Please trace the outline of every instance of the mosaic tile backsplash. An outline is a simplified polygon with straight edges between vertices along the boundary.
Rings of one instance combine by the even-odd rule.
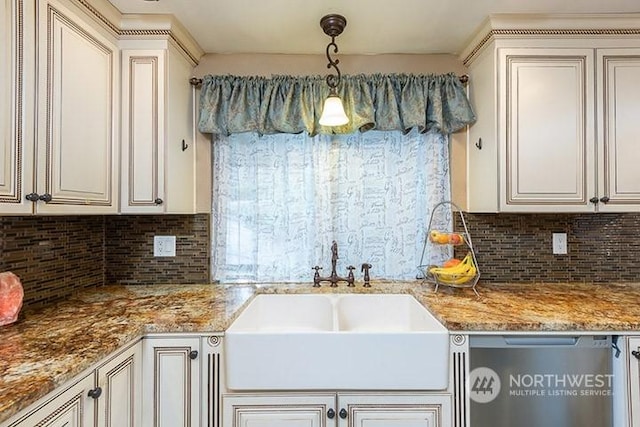
[[[64,298],[83,289],[104,285],[105,270],[104,243],[104,216],[91,216],[43,217],[29,216],[27,217],[0,217],[0,271],[11,271],[20,277],[25,292],[24,307],[35,307],[45,305]]]
[[[106,217],[106,282],[110,284],[201,284],[210,282],[209,228],[210,215],[188,215],[134,216]],[[176,236],[176,257],[153,257],[153,239],[154,235],[167,235]]]
[[[25,291],[24,307],[36,308],[63,299],[84,289],[117,283],[207,283],[209,275],[209,215],[130,216],[0,217],[0,271],[12,271],[20,277]],[[176,258],[153,258],[153,238],[156,234],[177,236]]]
[[[134,216],[0,217],[0,271],[11,270],[21,277],[25,290],[25,306],[34,307],[45,305],[86,289],[108,284],[189,283],[207,283],[209,279],[209,264],[210,215]],[[465,214],[474,243],[482,275],[483,282],[579,282],[640,281],[640,214]],[[175,235],[177,239],[177,256],[173,258],[154,258],[153,253],[153,235]],[[551,236],[553,232],[566,232],[568,236],[568,255],[551,255]]]
[[[481,272],[481,281],[498,282],[559,282],[574,281],[583,282],[640,281],[640,214],[466,214],[465,218],[472,238]],[[552,255],[552,236],[554,232],[567,232],[568,250],[567,255]]]

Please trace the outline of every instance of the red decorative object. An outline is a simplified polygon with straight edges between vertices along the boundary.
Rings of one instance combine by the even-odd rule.
[[[0,274],[0,326],[10,324],[16,321],[23,302],[24,292],[20,279],[13,272],[4,272]]]

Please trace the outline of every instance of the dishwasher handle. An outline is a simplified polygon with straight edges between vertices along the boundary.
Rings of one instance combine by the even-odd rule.
[[[557,348],[610,348],[612,343],[611,336],[607,335],[583,335],[569,334],[565,335],[561,334],[514,334],[512,335],[471,335],[469,342],[471,348]]]
[[[578,337],[572,336],[512,336],[506,336],[504,339],[506,346],[575,346],[578,341]]]

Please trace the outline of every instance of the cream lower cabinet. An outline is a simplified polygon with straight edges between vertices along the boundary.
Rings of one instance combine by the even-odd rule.
[[[628,352],[627,359],[627,380],[628,390],[627,395],[629,400],[628,404],[629,424],[630,427],[640,427],[640,337],[627,337],[627,348]]]
[[[141,427],[142,413],[142,360],[141,341],[133,346],[99,366],[96,372],[97,387],[101,390],[100,396],[95,399],[96,427]]]
[[[82,379],[55,396],[44,403],[37,405],[37,408],[14,422],[10,422],[5,426],[10,427],[93,427],[94,425],[95,406],[96,406],[95,400],[87,395],[89,390],[93,390],[94,380],[93,375],[88,375]]]
[[[143,342],[143,392],[144,398],[142,408],[143,416],[142,427],[200,427],[201,393],[201,371],[200,337],[175,336],[175,337],[164,336],[162,337],[144,337]]]
[[[343,427],[376,427],[380,426],[391,427],[451,427],[452,423],[451,394],[415,393],[303,393],[295,394],[261,393],[259,394],[227,394],[223,396],[222,427],[250,427],[254,426],[269,427],[328,427],[332,426]]]
[[[116,353],[90,373],[52,393],[1,426],[3,427],[140,427],[141,413],[141,359],[140,342]]]
[[[197,176],[196,157],[197,145],[194,139],[193,106],[193,90],[189,82],[194,65],[167,41],[128,41],[122,51],[122,154],[121,213],[196,213],[196,190],[200,180]],[[203,176],[202,180],[207,181],[209,176]]]
[[[471,212],[623,212],[640,211],[640,145],[637,135],[640,131],[640,104],[636,101],[640,95],[637,82],[640,77],[640,42],[636,40],[598,37],[596,28],[615,28],[615,22],[579,17],[557,23],[561,28],[574,30],[571,38],[563,37],[560,29],[554,37],[554,22],[530,20],[497,22],[489,31],[501,31],[500,36],[479,40],[479,49],[471,49],[465,61],[469,68],[470,80],[469,95],[478,118],[477,122],[469,127],[468,138],[466,200],[457,200]],[[536,30],[527,30],[531,27],[549,29],[547,37],[536,36]],[[585,38],[580,37],[580,25],[584,25]]]

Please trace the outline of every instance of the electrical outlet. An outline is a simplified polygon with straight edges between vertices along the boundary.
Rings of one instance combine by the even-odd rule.
[[[552,233],[552,253],[555,255],[562,255],[567,254],[567,233]]]
[[[154,257],[176,257],[176,236],[154,236]]]

